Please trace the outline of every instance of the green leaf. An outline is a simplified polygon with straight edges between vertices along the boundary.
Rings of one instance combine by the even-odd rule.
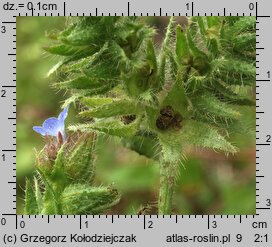
[[[108,42],[104,44],[104,45],[99,51],[92,56],[88,65],[83,67],[82,70],[89,78],[106,80],[107,79],[117,79],[120,75],[120,67],[125,66],[123,65],[127,63],[127,58],[123,50],[119,45],[114,42],[108,43]]]
[[[79,130],[85,132],[97,131],[100,132],[110,135],[121,137],[129,137],[133,136],[137,132],[139,124],[139,120],[136,119],[135,121],[130,124],[125,125],[120,121],[115,120],[115,121],[102,122],[98,122],[91,124],[81,124],[72,126],[68,126],[71,131],[75,131]]]
[[[160,87],[160,84],[158,78],[158,67],[156,55],[155,49],[152,41],[150,39],[147,43],[146,60],[146,61],[149,66],[150,71],[148,81],[148,83],[153,90],[155,91],[159,91]]]
[[[208,16],[207,18],[206,16],[207,23],[209,28],[214,27],[218,27],[221,23],[221,19],[223,18],[216,16]]]
[[[250,99],[240,95],[234,92],[229,88],[227,86],[220,83],[214,83],[214,89],[217,93],[216,92],[216,97],[218,97],[221,101],[226,102],[232,104],[241,105],[254,106],[257,104],[252,100]]]
[[[210,70],[210,66],[209,59],[205,52],[204,52],[197,46],[195,41],[193,39],[191,34],[193,31],[189,30],[191,31],[187,31],[187,38],[188,44],[193,56],[193,63],[192,67],[196,69],[200,75],[206,75]]]
[[[64,171],[67,175],[72,181],[73,183],[77,183],[82,182],[90,184],[93,180],[95,175],[95,164],[94,160],[95,156],[94,153],[96,137],[95,133],[87,133],[81,135],[71,150],[69,150],[68,160],[64,163]]]
[[[163,86],[165,82],[165,76],[166,58],[166,49],[169,47],[170,39],[171,36],[174,23],[174,17],[170,17],[169,23],[168,24],[167,29],[164,40],[163,41],[162,46],[162,50],[160,55],[160,59],[158,72],[158,76],[160,84],[160,87],[164,87]]]
[[[64,33],[64,32],[58,36],[58,39],[66,44],[70,45],[77,46],[89,45],[94,43],[102,39],[102,36],[105,36],[98,33],[97,34],[97,30],[94,28],[90,27],[87,29],[82,28],[82,29],[79,27],[75,27],[74,29],[69,32],[71,33]]]
[[[65,108],[72,103],[76,102],[76,101],[85,96],[85,94],[81,93],[73,93],[73,94],[72,96],[67,98],[64,102],[61,107],[62,108],[64,109]]]
[[[172,80],[176,81],[176,77],[178,69],[178,65],[176,59],[176,58],[170,49],[167,49],[166,51],[167,57],[169,61],[170,67],[170,71]]]
[[[192,103],[195,108],[202,114],[206,115],[210,115],[222,118],[229,119],[237,119],[240,117],[240,113],[237,111],[231,108],[228,104],[223,102],[218,99],[212,94],[207,92],[204,92],[199,95],[195,97],[197,98],[192,99]]]
[[[114,100],[113,98],[99,97],[84,97],[80,99],[80,102],[87,106],[88,107],[95,107],[103,105],[112,103]]]
[[[128,94],[134,98],[139,98],[140,94],[144,93],[149,90],[152,86],[156,86],[156,82],[153,81],[157,78],[155,72],[154,74],[148,63],[143,63],[139,68],[135,68],[135,70],[130,72],[131,73],[124,74],[123,73],[122,78],[124,81],[126,90]]]
[[[179,25],[177,25],[176,30],[176,54],[178,63],[181,64],[187,65],[191,63],[192,61],[192,56],[190,52],[190,51],[185,34],[183,31],[181,26]]]
[[[194,29],[192,28],[188,28],[186,34],[188,46],[190,50],[191,51],[194,58],[197,57],[203,57],[203,58],[207,57],[205,53],[198,47],[196,42],[195,41],[192,36],[193,36]]]
[[[43,172],[42,170],[38,168],[37,171],[43,182],[45,187],[45,190],[43,194],[43,208],[41,212],[41,214],[49,215],[62,214],[63,214],[59,204],[59,199],[55,194],[50,182],[47,177]]]
[[[151,130],[155,132],[155,134],[157,130],[158,131],[157,127],[156,126],[156,119],[158,118],[159,114],[159,110],[153,107],[149,106],[148,106],[145,108],[146,112],[147,122],[149,130]]]
[[[69,183],[67,175],[65,171],[64,170],[64,165],[66,161],[66,153],[67,151],[65,149],[66,145],[64,143],[59,150],[56,157],[54,165],[52,171],[50,175],[50,183],[54,189],[54,193],[57,198],[63,190],[67,185]]]
[[[76,23],[71,23],[66,29],[59,33],[48,34],[50,35],[49,37],[54,40],[56,40],[61,36],[67,36],[73,32],[73,31],[76,27]]]
[[[57,63],[47,72],[46,77],[49,77],[56,73],[62,66],[64,63],[65,62],[61,61]]]
[[[256,69],[254,65],[240,60],[230,59],[221,58],[219,59],[215,59],[212,63],[212,73],[215,78],[219,78],[224,82],[229,84],[248,85],[253,85],[255,81],[256,73]]]
[[[117,43],[115,41],[111,41],[109,44],[109,45],[106,56],[105,55],[104,59],[109,60],[111,60],[115,66],[112,66],[119,70],[124,69],[122,70],[126,70],[132,67],[132,63],[137,61],[133,61],[129,58],[124,49],[124,47],[122,47]]]
[[[208,78],[205,76],[195,76],[191,75],[188,79],[188,80],[185,87],[186,89],[186,94],[188,94],[188,97],[193,96],[195,93],[200,92],[204,89],[202,88],[205,87],[207,83]]]
[[[72,64],[72,62],[85,58],[92,56],[99,48],[95,46],[93,47],[89,46],[89,48],[81,52],[75,53],[73,55],[65,57],[62,62],[63,65],[70,64]]]
[[[199,27],[200,32],[202,36],[202,38],[205,42],[206,40],[206,30],[207,32],[206,27],[204,20],[204,17],[198,16],[194,17],[194,20],[195,18],[197,22]]]
[[[34,178],[35,197],[36,199],[39,215],[41,213],[43,205],[43,201],[42,194],[40,188],[39,182],[37,178],[35,177]]]
[[[68,81],[56,83],[55,86],[61,89],[92,89],[100,87],[104,85],[99,80],[95,80],[86,76],[83,76],[72,79]]]
[[[75,184],[71,185],[65,189],[61,197],[61,203],[63,210],[63,214],[67,214],[67,215],[71,214],[75,215],[90,214],[99,214],[103,213],[108,209],[118,203],[120,199],[120,195],[117,190],[111,187],[92,187],[81,184]]]
[[[48,77],[57,72],[69,73],[74,72],[80,72],[79,68],[79,65],[81,70],[84,65],[89,64],[90,60],[90,56],[94,54],[98,49],[95,45],[94,47],[90,46],[87,46],[87,49],[77,48],[73,48],[79,50],[72,53],[72,48],[69,50],[70,49],[65,50],[63,50],[67,48],[58,47],[63,45],[56,45],[56,48],[54,45],[52,48],[48,48],[48,51],[54,54],[65,56],[61,61],[51,68],[47,74],[47,78]],[[78,60],[80,60],[78,62],[74,62]],[[71,55],[68,54],[71,52]]]
[[[73,73],[77,74],[81,74],[82,70],[82,68],[86,67],[90,62],[91,61],[91,57],[86,57],[88,58],[83,58],[79,60],[72,63],[63,64],[60,69],[59,68],[60,73],[64,73],[69,75],[69,74]]]
[[[88,67],[83,69],[84,74],[88,76],[88,78],[92,78],[94,80],[106,80],[117,79],[119,75],[120,74],[116,64],[114,64],[114,61],[110,60],[107,60],[103,61],[99,61],[99,62],[94,64],[90,64]]]
[[[112,81],[107,84],[103,86],[96,88],[95,88],[91,90],[87,89],[83,90],[78,90],[73,92],[72,96],[65,100],[62,106],[62,108],[64,108],[68,106],[68,105],[77,101],[84,97],[89,96],[101,94],[104,94],[108,92],[114,88],[117,84],[117,82],[116,81]]]
[[[202,123],[197,121],[191,120],[186,120],[183,122],[183,126],[178,136],[179,139],[183,141],[181,142],[188,145],[194,145],[206,148],[210,148],[226,152],[227,153],[235,153],[237,152],[237,148],[236,148],[231,144],[214,128],[210,125]]]
[[[62,214],[62,212],[59,207],[57,201],[56,202],[54,194],[51,187],[50,189],[47,185],[44,194],[44,199],[43,208],[41,212],[41,214],[46,215],[51,215]]]
[[[242,17],[237,20],[232,26],[228,27],[227,32],[228,30],[228,36],[235,36],[235,35],[247,32],[254,32],[255,34],[256,28],[256,18],[252,16],[253,17],[248,16],[246,17]]]
[[[30,179],[26,179],[25,196],[25,203],[24,214],[30,215],[34,215],[39,214],[39,210],[38,205],[36,199],[35,193],[34,192],[30,181],[28,180]]]
[[[155,160],[159,160],[161,151],[159,143],[157,137],[153,135],[147,135],[149,134],[145,135],[140,135],[134,136],[130,138],[126,138],[122,139],[122,142],[124,146],[136,152],[141,155],[143,155],[147,157]]]
[[[207,42],[207,47],[213,56],[213,57],[217,57],[218,55],[219,49],[220,35],[220,31],[222,18],[217,16],[218,17],[212,16],[208,16],[210,17],[206,17],[208,28],[206,32]]]
[[[74,55],[78,53],[82,53],[81,54],[85,52],[85,53],[90,54],[86,51],[84,50],[90,50],[89,46],[77,47],[67,45],[63,44],[59,44],[57,45],[50,46],[48,47],[44,47],[43,49],[48,52],[53,54],[65,56],[70,56]]]
[[[86,117],[90,117],[101,118],[118,116],[134,114],[137,114],[141,112],[142,108],[137,102],[129,100],[121,100],[115,101],[109,104],[105,104],[101,106],[99,106],[91,110],[84,111],[80,113],[81,116]]]
[[[181,68],[178,72],[175,83],[169,91],[165,97],[162,104],[162,108],[164,106],[171,105],[175,111],[177,111],[183,116],[187,116],[189,109],[189,102],[185,92],[183,78],[183,73]]]
[[[64,107],[71,103],[76,101],[76,100],[81,98],[85,96],[90,96],[94,95],[103,94],[113,89],[119,82],[115,80],[100,81],[86,80],[85,81],[85,77],[81,77],[73,80],[59,83],[55,84],[55,87],[57,87],[61,89],[76,89],[71,97],[66,100],[63,107]]]
[[[256,48],[255,50],[256,42],[256,18],[252,17],[242,17],[232,21],[230,26],[226,25],[224,26],[226,27],[221,29],[221,41],[222,47],[225,51],[227,55],[232,54],[240,59],[245,59],[247,62],[252,61],[253,64],[256,59]],[[227,23],[228,18],[224,19]]]
[[[245,51],[256,51],[256,34],[255,32],[253,33],[246,33],[236,36],[232,38],[231,43],[233,47],[233,49],[239,52],[240,51],[244,52]]]
[[[147,58],[147,62],[152,70],[154,70],[153,72],[157,73],[157,61],[155,49],[152,41],[150,40],[148,40],[147,45],[147,52],[146,50],[147,56],[146,54]]]

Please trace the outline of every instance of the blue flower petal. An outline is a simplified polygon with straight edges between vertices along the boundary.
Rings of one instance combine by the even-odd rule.
[[[46,131],[40,126],[33,126],[33,130],[38,133],[42,135],[43,136],[47,135],[46,134]]]
[[[46,135],[58,136],[58,132],[60,131],[61,132],[64,128],[64,124],[60,122],[57,118],[53,117],[46,119],[43,124],[42,126],[46,133]]]
[[[67,118],[69,108],[69,104],[59,115],[58,118],[52,117],[45,120],[42,126],[35,126],[34,125],[33,130],[40,134],[44,136],[47,135],[54,136],[58,137],[59,131],[62,135],[62,137],[65,141],[66,137],[65,132],[65,125],[64,123],[66,118]]]
[[[64,122],[64,121],[67,117],[68,115],[69,105],[59,114],[58,119],[59,120],[63,122]]]

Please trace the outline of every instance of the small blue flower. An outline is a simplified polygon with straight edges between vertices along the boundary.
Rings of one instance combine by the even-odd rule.
[[[59,114],[58,118],[52,117],[51,117],[47,119],[43,122],[42,126],[33,126],[33,130],[43,136],[49,135],[50,136],[54,136],[58,137],[59,133],[60,132],[64,140],[66,139],[65,132],[65,125],[64,123],[68,113],[69,106],[68,106]]]

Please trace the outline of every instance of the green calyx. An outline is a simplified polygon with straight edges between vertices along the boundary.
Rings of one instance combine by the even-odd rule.
[[[62,208],[63,210],[63,214],[100,214],[111,207],[118,203],[120,199],[120,195],[115,188],[107,187],[94,187],[88,186],[81,184],[73,184],[66,188],[63,192],[60,199]]]

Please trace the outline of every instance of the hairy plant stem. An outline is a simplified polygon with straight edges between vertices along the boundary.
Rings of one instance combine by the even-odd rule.
[[[174,162],[175,163],[166,162],[162,162],[160,165],[160,186],[159,195],[158,210],[158,214],[163,215],[168,215],[172,214],[172,200],[176,181],[176,177],[178,172],[178,164]]]

